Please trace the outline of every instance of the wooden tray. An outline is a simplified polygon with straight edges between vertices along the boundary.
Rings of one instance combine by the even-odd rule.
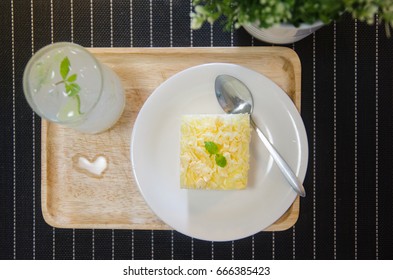
[[[119,76],[122,81],[126,95],[126,108],[119,122],[110,130],[97,135],[88,135],[42,120],[42,207],[43,215],[47,223],[54,227],[65,228],[100,228],[123,229],[170,229],[170,227],[160,220],[149,208],[140,194],[131,170],[130,153],[130,140],[133,126],[138,113],[145,101],[155,88],[171,76],[189,67],[201,64],[215,62],[223,62],[239,64],[264,74],[278,84],[290,97],[300,111],[300,62],[296,53],[289,48],[279,47],[240,47],[238,48],[101,48],[89,49],[100,61],[112,68]],[[75,168],[75,160],[81,156],[93,161],[99,155],[105,155],[108,161],[108,168],[101,177],[89,176]],[[283,216],[266,230],[271,231],[285,230],[296,223],[299,213],[299,197]]]

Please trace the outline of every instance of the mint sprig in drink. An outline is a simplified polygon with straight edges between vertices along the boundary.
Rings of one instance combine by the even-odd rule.
[[[64,84],[65,90],[66,95],[70,98],[73,98],[76,102],[76,112],[75,114],[73,109],[73,114],[81,115],[82,114],[80,110],[80,98],[79,93],[81,89],[81,88],[77,82],[78,77],[77,74],[72,74],[70,75],[71,66],[70,61],[68,57],[65,57],[61,62],[60,66],[60,70],[59,70],[62,77],[62,80],[56,83],[55,85],[62,84]],[[67,109],[66,112],[67,114]],[[59,116],[61,115],[60,113]]]
[[[121,115],[124,108],[125,101],[122,87],[118,78],[112,70],[97,61],[93,55],[79,45],[68,43],[57,43],[43,48],[33,56],[26,67],[23,81],[25,96],[30,105],[37,114],[46,119],[87,133],[99,133],[113,126]]]

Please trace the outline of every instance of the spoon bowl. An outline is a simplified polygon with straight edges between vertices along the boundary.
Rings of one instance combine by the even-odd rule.
[[[249,90],[246,85],[237,79],[232,76],[226,75],[219,75],[215,81],[215,88],[216,96],[220,105],[226,113],[233,114],[246,113],[251,114],[253,110],[253,98]]]
[[[253,101],[252,93],[244,83],[235,77],[228,75],[218,75],[215,81],[215,91],[218,102],[224,111],[229,114],[250,114],[250,119],[251,125],[256,131],[259,137],[266,147],[272,156],[274,160],[291,186],[300,196],[305,197],[305,190],[302,184],[287,163],[258,127],[252,119]]]

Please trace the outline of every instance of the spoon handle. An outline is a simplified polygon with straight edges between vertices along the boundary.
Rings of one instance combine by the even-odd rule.
[[[251,118],[251,124],[252,126],[256,131],[259,137],[265,145],[268,150],[285,177],[288,181],[293,189],[302,197],[305,197],[306,193],[304,188],[302,184],[287,163],[274,147],[267,138],[262,132],[256,125],[254,121]]]

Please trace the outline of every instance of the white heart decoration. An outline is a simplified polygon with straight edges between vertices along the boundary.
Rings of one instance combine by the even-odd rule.
[[[94,162],[90,162],[89,160],[84,157],[79,157],[78,162],[78,167],[89,172],[90,173],[97,176],[101,176],[102,173],[106,170],[107,166],[107,162],[106,158],[102,156],[98,156],[95,160]]]

